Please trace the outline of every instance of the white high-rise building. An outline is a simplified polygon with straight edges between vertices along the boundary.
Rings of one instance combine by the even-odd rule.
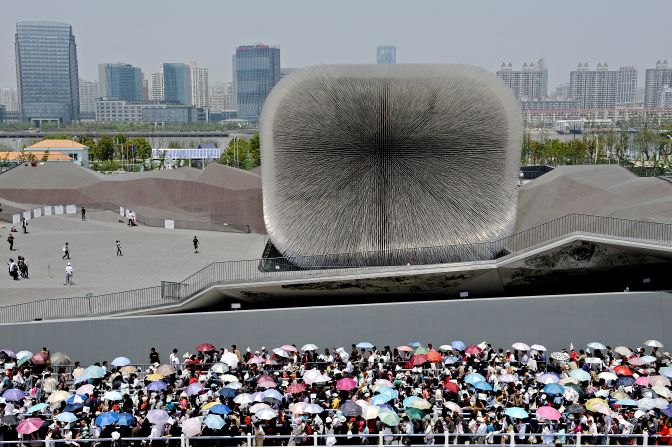
[[[633,105],[636,101],[636,96],[638,72],[637,68],[633,66],[624,66],[619,68],[617,81],[616,102],[617,105]]]
[[[667,60],[662,61],[657,61],[655,68],[647,69],[645,73],[644,107],[649,108],[656,108],[663,107],[662,103],[663,91],[666,86],[672,86],[672,68],[669,68]]]
[[[219,113],[219,112],[235,110],[233,99],[233,82],[227,82],[225,83],[219,82],[213,85],[209,90],[209,108],[211,112]]]
[[[506,83],[512,91],[516,98],[522,100],[545,99],[548,95],[548,71],[544,64],[544,60],[540,59],[537,63],[524,63],[521,70],[514,70],[511,63],[502,63],[500,70],[495,74]]]
[[[151,77],[151,83],[150,100],[157,101],[163,101],[164,97],[163,78],[163,72],[153,73]]]
[[[80,110],[80,114],[95,114],[96,108],[96,99],[100,97],[99,90],[99,85],[98,81],[92,81],[79,78],[79,92]]]
[[[5,111],[10,112],[18,112],[19,110],[17,90],[10,88],[0,88],[0,105],[5,105]]]
[[[598,63],[596,70],[590,70],[587,63],[583,64],[579,63],[577,69],[570,72],[570,93],[572,99],[578,101],[579,108],[584,109],[609,109],[614,108],[616,101],[618,71],[610,71],[607,63]]]
[[[209,106],[208,98],[209,94],[208,81],[208,69],[203,67],[199,67],[194,63],[190,63],[191,75],[191,88],[192,106],[204,108]]]

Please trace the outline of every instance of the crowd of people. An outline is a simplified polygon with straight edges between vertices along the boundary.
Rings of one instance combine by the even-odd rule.
[[[641,347],[607,346],[594,341],[584,349],[569,348],[549,354],[544,346],[516,343],[508,348],[496,348],[486,342],[471,346],[459,341],[437,347],[416,342],[401,346],[377,348],[366,341],[344,348],[319,349],[316,345],[284,345],[276,348],[240,349],[235,345],[219,348],[209,343],[198,344],[194,353],[181,353],[175,348],[166,359],[152,347],[147,364],[135,363],[123,356],[84,366],[64,353],[1,350],[0,362],[5,364],[0,376],[0,440],[27,443],[32,440],[63,441],[70,445],[176,445],[184,435],[198,445],[348,445],[371,444],[399,445],[438,444],[575,444],[579,435],[581,444],[672,444],[671,357],[657,340],[647,340]]]

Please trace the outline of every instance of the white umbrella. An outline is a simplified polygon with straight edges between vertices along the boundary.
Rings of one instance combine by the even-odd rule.
[[[319,380],[322,376],[322,372],[316,369],[312,369],[310,370],[305,371],[302,377],[304,381],[307,385],[310,385],[315,382]]]
[[[236,390],[240,389],[242,386],[243,385],[239,382],[231,382],[222,388],[227,388],[231,389]]]
[[[270,405],[269,405],[265,403],[256,403],[249,408],[249,411],[253,413],[257,413],[257,412],[262,410],[263,409],[271,408]]]
[[[654,375],[656,376],[650,376],[649,379],[649,385],[653,387],[656,386],[671,386],[671,382],[670,381],[667,377],[659,375]]]
[[[151,423],[155,425],[159,424],[163,424],[170,419],[169,415],[166,411],[158,409],[153,409],[155,410],[150,410],[147,414],[147,418]]]
[[[668,399],[672,399],[672,392],[670,392],[670,390],[665,387],[660,385],[657,385],[652,387],[652,388],[656,393],[659,396]]]
[[[219,377],[221,381],[226,383],[235,382],[239,382],[239,380],[237,377],[230,374],[224,374]]]
[[[302,352],[303,351],[315,351],[319,349],[316,345],[312,344],[306,344],[301,347]]]
[[[70,395],[67,391],[61,390],[60,390],[53,393],[48,397],[47,402],[52,403],[56,403],[64,401],[70,397]]]
[[[544,346],[539,344],[535,344],[531,346],[531,349],[534,350],[541,352],[544,352],[548,349]]]
[[[106,391],[103,396],[103,399],[106,400],[114,401],[118,401],[123,399],[123,397],[121,393],[117,391]]]
[[[663,410],[661,409],[663,409],[667,408],[669,405],[669,403],[667,399],[660,398],[657,398],[653,399],[655,406],[655,408]]]
[[[452,347],[450,344],[445,344],[438,347],[438,349],[442,351],[452,351],[453,348]]]
[[[624,346],[619,346],[614,349],[614,351],[617,353],[623,356],[628,357],[632,355],[632,351],[628,348]]]
[[[457,404],[455,402],[449,401],[444,405],[453,412],[461,412],[461,407]]]
[[[228,365],[229,367],[234,368],[238,365],[239,361],[238,358],[235,353],[231,352],[228,352],[224,353],[220,360],[222,362]]]
[[[225,363],[219,362],[214,364],[213,364],[210,369],[212,371],[218,374],[223,374],[227,372],[228,372],[229,368]]]
[[[233,399],[235,403],[242,405],[247,404],[254,402],[254,398],[249,394],[247,393],[243,393],[238,395]]]
[[[593,349],[599,350],[603,350],[606,349],[606,346],[601,343],[597,342],[590,342],[592,343],[588,343],[587,347]]]
[[[323,412],[324,410],[320,405],[314,404],[309,404],[304,407],[304,411],[305,413],[318,414]]]
[[[598,378],[606,380],[617,380],[618,378],[618,376],[617,375],[613,373],[608,371],[605,371],[598,374]]]
[[[193,437],[199,435],[201,432],[202,427],[201,426],[201,420],[197,417],[195,418],[190,418],[182,421],[182,432],[188,437]]]
[[[367,420],[374,419],[378,416],[380,409],[380,407],[372,405],[363,409],[362,413],[362,417]]]
[[[280,348],[274,348],[272,351],[272,352],[281,357],[285,358],[289,358],[290,356],[288,352]]]
[[[644,398],[637,401],[637,407],[643,411],[648,411],[653,409],[656,408],[656,403],[654,399],[648,398]]]
[[[269,420],[277,417],[278,416],[277,412],[269,408],[265,409],[263,409],[255,414],[256,417],[261,420]]]
[[[664,346],[660,341],[656,340],[648,340],[644,342],[645,347],[646,346],[659,348],[663,348]]]
[[[602,360],[596,357],[587,357],[585,360],[586,363],[593,364],[597,364],[602,363]]]
[[[529,351],[531,347],[526,344],[521,342],[517,342],[512,345],[512,348],[516,350],[523,351]]]

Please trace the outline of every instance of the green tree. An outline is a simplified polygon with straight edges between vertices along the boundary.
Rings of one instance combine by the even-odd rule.
[[[254,135],[248,140],[236,137],[231,140],[225,151],[223,151],[221,157],[220,155],[219,163],[247,170],[250,170],[260,165],[260,158],[259,139],[258,135]]]
[[[135,156],[139,157],[143,162],[143,164],[146,159],[150,158],[152,149],[148,141],[143,137],[137,137],[128,141],[128,145],[135,148]]]
[[[41,161],[45,162],[49,160],[49,149],[46,149],[43,154]]]
[[[99,160],[106,161],[114,159],[115,149],[115,144],[111,136],[106,135],[99,138],[95,145],[94,156]]]

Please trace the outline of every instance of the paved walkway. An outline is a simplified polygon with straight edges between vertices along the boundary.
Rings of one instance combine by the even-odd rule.
[[[4,256],[4,264],[11,257],[15,259],[20,255],[25,257],[29,265],[30,279],[13,281],[7,273],[0,274],[0,306],[10,304],[47,298],[82,296],[88,293],[98,294],[160,285],[161,280],[179,281],[215,261],[249,259],[255,259],[261,257],[266,237],[256,234],[244,234],[187,230],[171,230],[141,226],[130,228],[121,222],[118,215],[107,211],[88,211],[86,222],[82,222],[79,215],[65,216],[44,216],[30,221],[29,234],[15,233],[15,251],[11,252],[6,241],[11,225],[3,222],[0,228],[0,251]],[[62,246],[69,241],[71,262],[75,270],[73,287],[64,286],[64,269],[68,260],[62,260]],[[192,240],[195,234],[200,242],[200,253],[194,254]],[[121,241],[124,256],[116,256],[115,240]]]

